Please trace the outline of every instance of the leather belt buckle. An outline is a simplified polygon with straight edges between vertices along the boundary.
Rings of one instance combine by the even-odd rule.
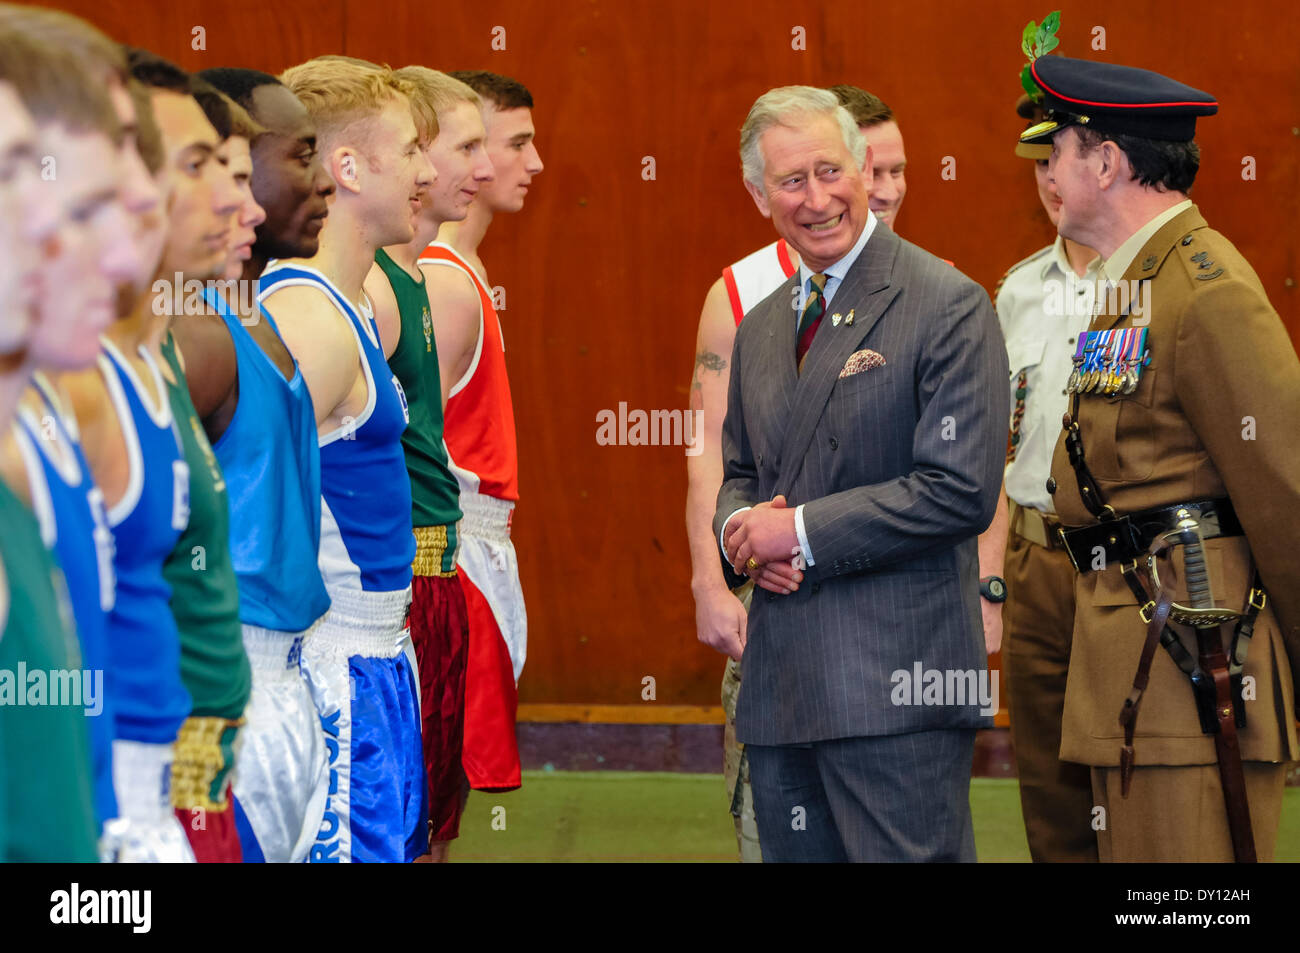
[[[1114,564],[1121,564],[1137,559],[1144,551],[1145,547],[1141,546],[1141,534],[1129,516],[1121,516],[1089,526],[1061,531],[1061,537],[1075,567],[1080,573],[1093,571],[1092,563],[1096,549],[1101,549],[1104,564],[1101,568]]]
[[[1036,509],[1015,504],[1015,511],[1012,520],[1012,527],[1015,533],[1030,542],[1050,550],[1061,549],[1063,545],[1059,537],[1060,524]]]
[[[1060,547],[1065,550],[1076,572],[1082,572],[1082,571],[1068,542],[1066,536],[1066,528],[1062,525],[1058,525],[1056,530]]]

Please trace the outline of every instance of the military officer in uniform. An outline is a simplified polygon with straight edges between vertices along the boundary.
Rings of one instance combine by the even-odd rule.
[[[1061,724],[1074,619],[1074,570],[1056,532],[1057,517],[1045,485],[1067,400],[1065,390],[1077,339],[1087,331],[1091,320],[1100,259],[1092,248],[1058,234],[1054,242],[1012,267],[1000,282],[994,300],[1009,354],[1011,431],[1004,482],[1011,531],[997,523],[988,531],[1006,534],[1003,669],[1026,835],[1034,862],[1096,862],[1096,840],[1089,825],[1093,803],[1088,768],[1059,758]],[[1039,198],[1054,228],[1059,222],[1061,201],[1048,178],[1049,145],[1017,144],[1015,154],[1032,160]],[[1016,109],[1023,119],[1042,121],[1042,109],[1024,95]]]
[[[1077,348],[1068,385],[1070,405],[1054,455],[1049,489],[1065,529],[1061,535],[1076,569],[1076,615],[1062,730],[1061,758],[1091,766],[1093,821],[1101,861],[1269,861],[1278,829],[1286,764],[1299,757],[1293,672],[1300,659],[1300,565],[1291,551],[1300,530],[1300,361],[1253,268],[1224,236],[1212,230],[1187,196],[1199,164],[1194,122],[1218,111],[1212,96],[1147,70],[1047,55],[1031,65],[1050,120],[1025,132],[1021,141],[1052,143],[1049,177],[1062,201],[1059,233],[1101,253],[1107,298]]]

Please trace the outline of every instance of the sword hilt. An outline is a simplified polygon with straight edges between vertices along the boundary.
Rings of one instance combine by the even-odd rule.
[[[1188,597],[1192,607],[1198,609],[1213,609],[1214,605],[1209,577],[1198,525],[1187,510],[1180,510],[1177,528],[1182,538],[1184,553],[1184,565]]]
[[[1187,579],[1189,606],[1174,602],[1169,613],[1176,622],[1199,628],[1216,626],[1239,617],[1242,613],[1215,606],[1198,523],[1187,509],[1178,509],[1178,524],[1162,537],[1169,542],[1176,542],[1184,548],[1184,568]],[[1162,586],[1159,576],[1157,555],[1153,552],[1148,559],[1148,566],[1157,592]]]

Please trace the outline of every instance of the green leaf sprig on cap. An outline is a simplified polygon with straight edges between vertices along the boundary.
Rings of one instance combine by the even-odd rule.
[[[1020,74],[1021,85],[1032,100],[1037,103],[1042,103],[1043,93],[1034,81],[1030,66],[1035,59],[1050,52],[1058,46],[1059,42],[1055,35],[1060,25],[1060,11],[1056,10],[1045,17],[1040,25],[1031,19],[1023,30],[1021,48],[1030,63],[1022,67]]]

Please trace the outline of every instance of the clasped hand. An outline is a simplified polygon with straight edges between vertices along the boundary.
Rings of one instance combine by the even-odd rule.
[[[732,517],[725,528],[723,540],[729,562],[737,573],[749,576],[760,588],[782,595],[796,591],[804,575],[792,562],[798,543],[793,509],[789,508],[784,496],[778,495],[770,502],[761,503]],[[754,567],[748,565],[752,556]]]

